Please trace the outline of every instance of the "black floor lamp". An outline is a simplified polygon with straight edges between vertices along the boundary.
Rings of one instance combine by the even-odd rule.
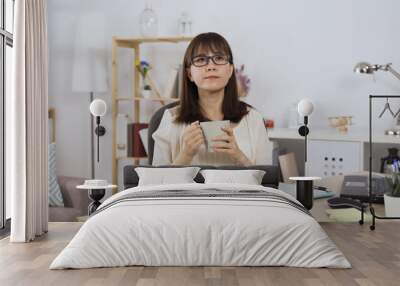
[[[299,177],[291,177],[288,179],[296,181],[296,199],[303,204],[306,208],[310,210],[313,206],[313,181],[321,179],[318,177],[313,177],[301,176]],[[306,99],[302,99],[298,104],[298,112],[303,118],[303,124],[298,131],[300,135],[304,137],[305,141],[305,148],[304,153],[305,157],[304,162],[304,167],[306,171],[307,157],[307,136],[309,133],[308,122],[308,118],[314,110],[314,105],[310,100]]]

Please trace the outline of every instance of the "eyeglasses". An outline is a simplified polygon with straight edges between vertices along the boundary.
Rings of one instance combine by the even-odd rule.
[[[217,55],[209,56],[202,55],[192,58],[191,63],[192,64],[196,67],[202,67],[208,65],[210,60],[211,59],[214,64],[217,65],[225,65],[229,63],[230,61],[230,57],[225,55]]]

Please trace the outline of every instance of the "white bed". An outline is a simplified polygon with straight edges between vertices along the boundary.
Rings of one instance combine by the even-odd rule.
[[[290,196],[278,190],[261,186],[233,184],[202,184],[193,183],[161,186],[141,186],[129,189],[110,197],[99,207],[98,212],[87,221],[72,240],[50,265],[50,269],[106,267],[135,265],[156,266],[276,266],[350,268],[348,261],[311,215],[294,204],[298,202]],[[233,193],[241,193],[240,197],[235,195],[223,197],[213,195],[203,196],[177,195],[170,197],[139,197],[148,193],[175,191],[183,192],[197,192],[201,194],[220,192]],[[252,192],[262,191],[260,197],[252,196]],[[264,198],[264,191],[269,198]]]

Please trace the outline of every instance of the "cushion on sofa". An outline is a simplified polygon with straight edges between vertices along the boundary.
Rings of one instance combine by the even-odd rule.
[[[59,206],[63,207],[64,205],[63,199],[59,184],[58,183],[56,173],[56,145],[55,143],[51,143],[50,145],[49,143],[48,156],[48,178],[49,200],[49,205],[52,206]]]

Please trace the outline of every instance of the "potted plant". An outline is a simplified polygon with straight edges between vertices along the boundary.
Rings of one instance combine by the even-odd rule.
[[[152,93],[152,91],[150,85],[147,83],[146,78],[148,72],[151,68],[150,64],[146,61],[143,60],[143,61],[136,60],[135,64],[136,68],[141,75],[142,77],[142,88],[141,93],[142,97],[147,98],[151,97]]]
[[[384,194],[384,198],[385,210],[386,216],[391,217],[400,217],[400,173],[396,172],[394,172],[391,177],[392,178],[387,178],[391,191],[392,192],[386,193]]]

